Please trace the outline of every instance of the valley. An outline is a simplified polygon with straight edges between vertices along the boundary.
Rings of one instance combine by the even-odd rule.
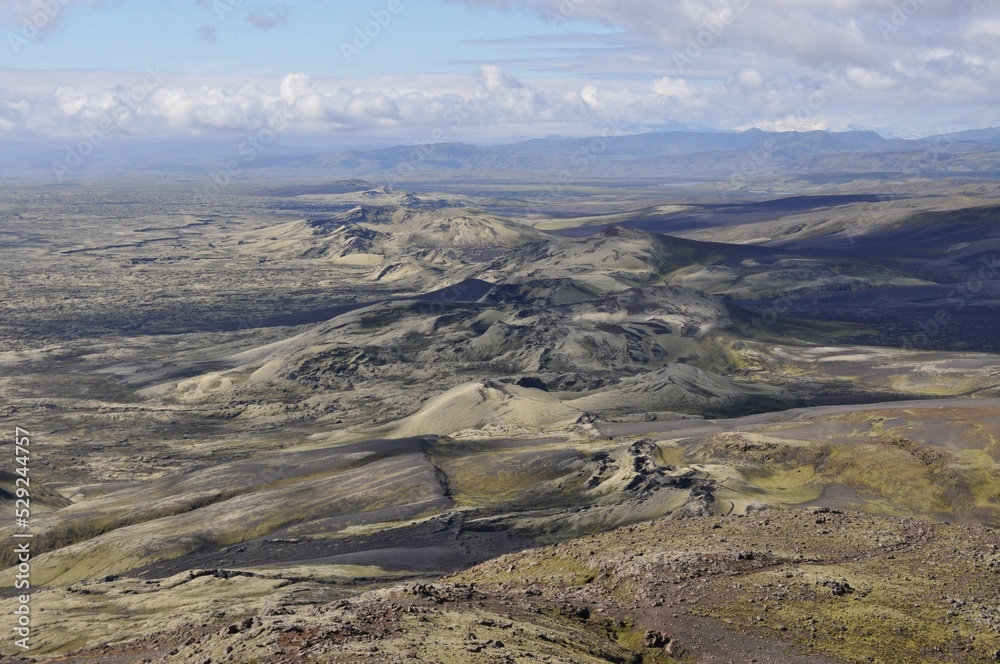
[[[32,579],[39,658],[45,661],[508,661],[594,662],[751,661],[826,662],[993,661],[1000,648],[997,587],[1000,502],[999,189],[986,161],[992,142],[967,143],[944,173],[903,174],[891,200],[874,185],[896,149],[912,162],[916,148],[863,135],[789,134],[767,170],[722,195],[699,177],[722,182],[738,156],[763,140],[751,133],[722,161],[691,136],[675,136],[671,153],[642,157],[626,138],[610,146],[601,181],[575,182],[555,198],[540,184],[569,144],[439,150],[470,166],[457,175],[441,164],[393,187],[377,183],[392,156],[355,154],[339,180],[269,172],[196,205],[181,205],[189,186],[175,174],[154,184],[141,172],[112,187],[6,184],[0,194],[0,423],[32,431]],[[0,611],[14,610],[16,555],[0,550]],[[651,159],[665,181],[684,164],[670,187],[648,185]],[[12,474],[4,472],[0,502],[13,509]],[[657,152],[668,139],[657,136],[641,149]],[[5,521],[0,534],[7,541],[18,528]]]

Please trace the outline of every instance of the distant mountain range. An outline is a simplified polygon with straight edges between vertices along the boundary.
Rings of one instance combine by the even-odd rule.
[[[263,155],[248,167],[317,170],[340,177],[377,177],[389,181],[434,174],[482,174],[487,172],[568,174],[569,178],[707,178],[793,174],[852,174],[879,179],[907,174],[928,176],[955,175],[1000,176],[1000,127],[914,139],[887,139],[872,131],[767,132],[756,128],[741,132],[706,132],[680,131],[582,138],[547,137],[498,146],[477,146],[464,143],[446,143],[327,153]]]
[[[453,142],[337,151],[297,148],[277,143],[243,157],[229,142],[155,141],[107,144],[69,173],[95,175],[102,171],[185,173],[212,172],[236,164],[245,178],[266,169],[269,177],[286,177],[316,184],[319,177],[360,178],[387,184],[423,177],[480,177],[489,172],[529,181],[544,173],[544,183],[559,177],[572,181],[619,178],[697,180],[793,176],[833,181],[897,178],[901,176],[1000,178],[1000,128],[984,128],[915,139],[887,138],[871,130],[845,131],[774,132],[752,129],[738,132],[686,130],[573,138],[554,136],[490,146]],[[9,145],[0,161],[0,176],[44,175],[52,171],[52,163],[65,157],[66,146]]]

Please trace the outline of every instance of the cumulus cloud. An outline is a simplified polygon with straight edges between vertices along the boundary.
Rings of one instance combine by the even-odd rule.
[[[860,67],[849,67],[846,72],[847,79],[860,88],[866,90],[889,90],[896,87],[896,82],[890,77],[884,75],[876,71]]]
[[[707,103],[737,104],[740,114],[714,108],[708,120],[733,126],[755,123],[789,127],[789,122],[812,127],[818,120],[803,120],[796,112],[818,89],[829,99],[823,108],[830,122],[843,126],[852,117],[879,115],[886,123],[899,122],[907,108],[933,108],[943,116],[964,106],[970,123],[997,123],[989,108],[1000,102],[1000,8],[994,0],[728,0],[675,0],[446,0],[476,8],[533,12],[548,20],[554,38],[569,29],[581,31],[587,22],[621,29],[617,45],[582,49],[572,62],[592,74],[614,71],[633,77],[640,72],[653,76],[652,91],[681,110],[696,111]],[[660,64],[660,75],[653,75],[647,63]],[[715,88],[723,83],[725,95]]]
[[[518,78],[498,65],[484,65],[474,75],[444,75],[359,77],[316,77],[297,72],[278,77],[179,76],[163,73],[74,72],[27,70],[0,70],[9,84],[0,89],[0,139],[6,136],[76,137],[95,127],[110,113],[116,113],[116,136],[207,135],[252,131],[277,118],[288,132],[409,137],[415,140],[477,140],[487,137],[593,133],[608,124],[655,127],[669,117],[704,126],[735,128],[754,126],[775,129],[846,128],[849,124],[890,125],[922,104],[952,109],[962,103],[975,110],[977,101],[996,94],[992,73],[971,88],[968,84],[986,64],[951,60],[952,55],[934,51],[917,54],[891,75],[859,66],[813,78],[780,70],[745,67],[730,71],[723,81],[705,81],[670,75],[636,79]],[[950,88],[920,89],[920,81],[929,64],[955,71]]]
[[[548,33],[491,45],[489,61],[474,61],[470,75],[322,77],[293,72],[283,77],[241,77],[171,76],[139,99],[126,104],[115,130],[124,135],[191,134],[248,130],[281,113],[290,131],[377,133],[426,137],[441,129],[453,140],[499,135],[585,134],[610,122],[653,127],[670,118],[704,126],[839,129],[858,124],[899,127],[935,133],[961,113],[967,126],[995,124],[1000,91],[1000,9],[993,0],[670,0],[444,0],[484,9],[536,12]],[[76,135],[124,103],[143,74],[0,70],[0,135]],[[242,19],[262,30],[272,29],[290,20],[287,3],[239,4]],[[43,0],[0,0],[0,18],[14,25],[45,4]],[[100,7],[105,0],[66,0],[53,24],[79,6]],[[198,30],[203,41],[215,39],[213,24]],[[587,32],[587,22],[615,28]],[[213,0],[193,0],[212,12]],[[526,52],[525,44],[541,45],[537,52]]]
[[[485,65],[481,67],[480,73],[482,80],[487,89],[493,92],[503,89],[518,90],[523,89],[524,85],[507,74],[501,67],[494,65]]]
[[[973,22],[965,27],[965,37],[968,39],[975,39],[981,37],[995,38],[1000,36],[1000,18],[984,18],[984,19]]]
[[[652,85],[653,91],[658,95],[666,97],[672,97],[682,101],[686,101],[691,99],[696,95],[694,90],[684,79],[673,79],[669,77],[662,77],[654,81]]]
[[[735,72],[733,78],[736,83],[744,88],[753,89],[759,89],[764,83],[764,78],[760,71],[755,68],[750,67],[746,68],[742,68]]]
[[[0,90],[0,138],[7,132],[25,135],[74,137],[98,126],[108,113],[116,112],[115,134],[122,136],[149,136],[162,134],[201,135],[252,130],[279,116],[284,127],[297,132],[330,132],[388,128],[419,134],[438,128],[458,135],[457,129],[470,133],[484,127],[523,126],[553,117],[557,106],[572,116],[579,113],[559,101],[559,95],[547,96],[496,67],[483,67],[477,76],[403,82],[398,79],[315,79],[303,73],[292,73],[280,78],[254,77],[239,82],[223,77],[173,76],[157,72],[126,75],[103,72],[79,72],[72,78],[73,85],[64,85],[65,71],[5,70],[3,74],[13,84]]]

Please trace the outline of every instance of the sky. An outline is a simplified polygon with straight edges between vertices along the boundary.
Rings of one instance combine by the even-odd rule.
[[[537,136],[638,132],[673,127],[790,130],[867,128],[889,135],[918,136],[1000,125],[1000,3],[989,0],[343,0],[0,0],[0,142],[100,138],[203,139],[272,130],[298,142],[489,142]]]

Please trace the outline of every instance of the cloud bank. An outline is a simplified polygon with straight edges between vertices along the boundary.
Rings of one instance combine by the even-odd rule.
[[[1000,123],[1000,7],[982,0],[480,0],[446,0],[486,12],[520,11],[538,15],[539,34],[493,46],[490,59],[467,63],[469,75],[314,77],[293,71],[282,77],[213,77],[159,73],[153,86],[143,85],[146,73],[0,69],[0,139],[15,136],[70,137],[89,131],[114,111],[116,134],[123,136],[204,135],[251,130],[279,114],[289,131],[426,137],[443,133],[450,139],[592,132],[605,125],[652,130],[670,120],[721,128],[815,129],[891,125],[928,134]],[[244,21],[263,31],[285,25],[291,13],[285,3],[242,6]],[[11,26],[40,11],[53,0],[9,0],[0,15]],[[45,29],[56,26],[77,7],[104,5],[103,0],[54,0],[61,7]],[[203,26],[199,38],[210,43],[216,36],[213,26]],[[600,35],[587,30],[594,24],[605,26]]]

